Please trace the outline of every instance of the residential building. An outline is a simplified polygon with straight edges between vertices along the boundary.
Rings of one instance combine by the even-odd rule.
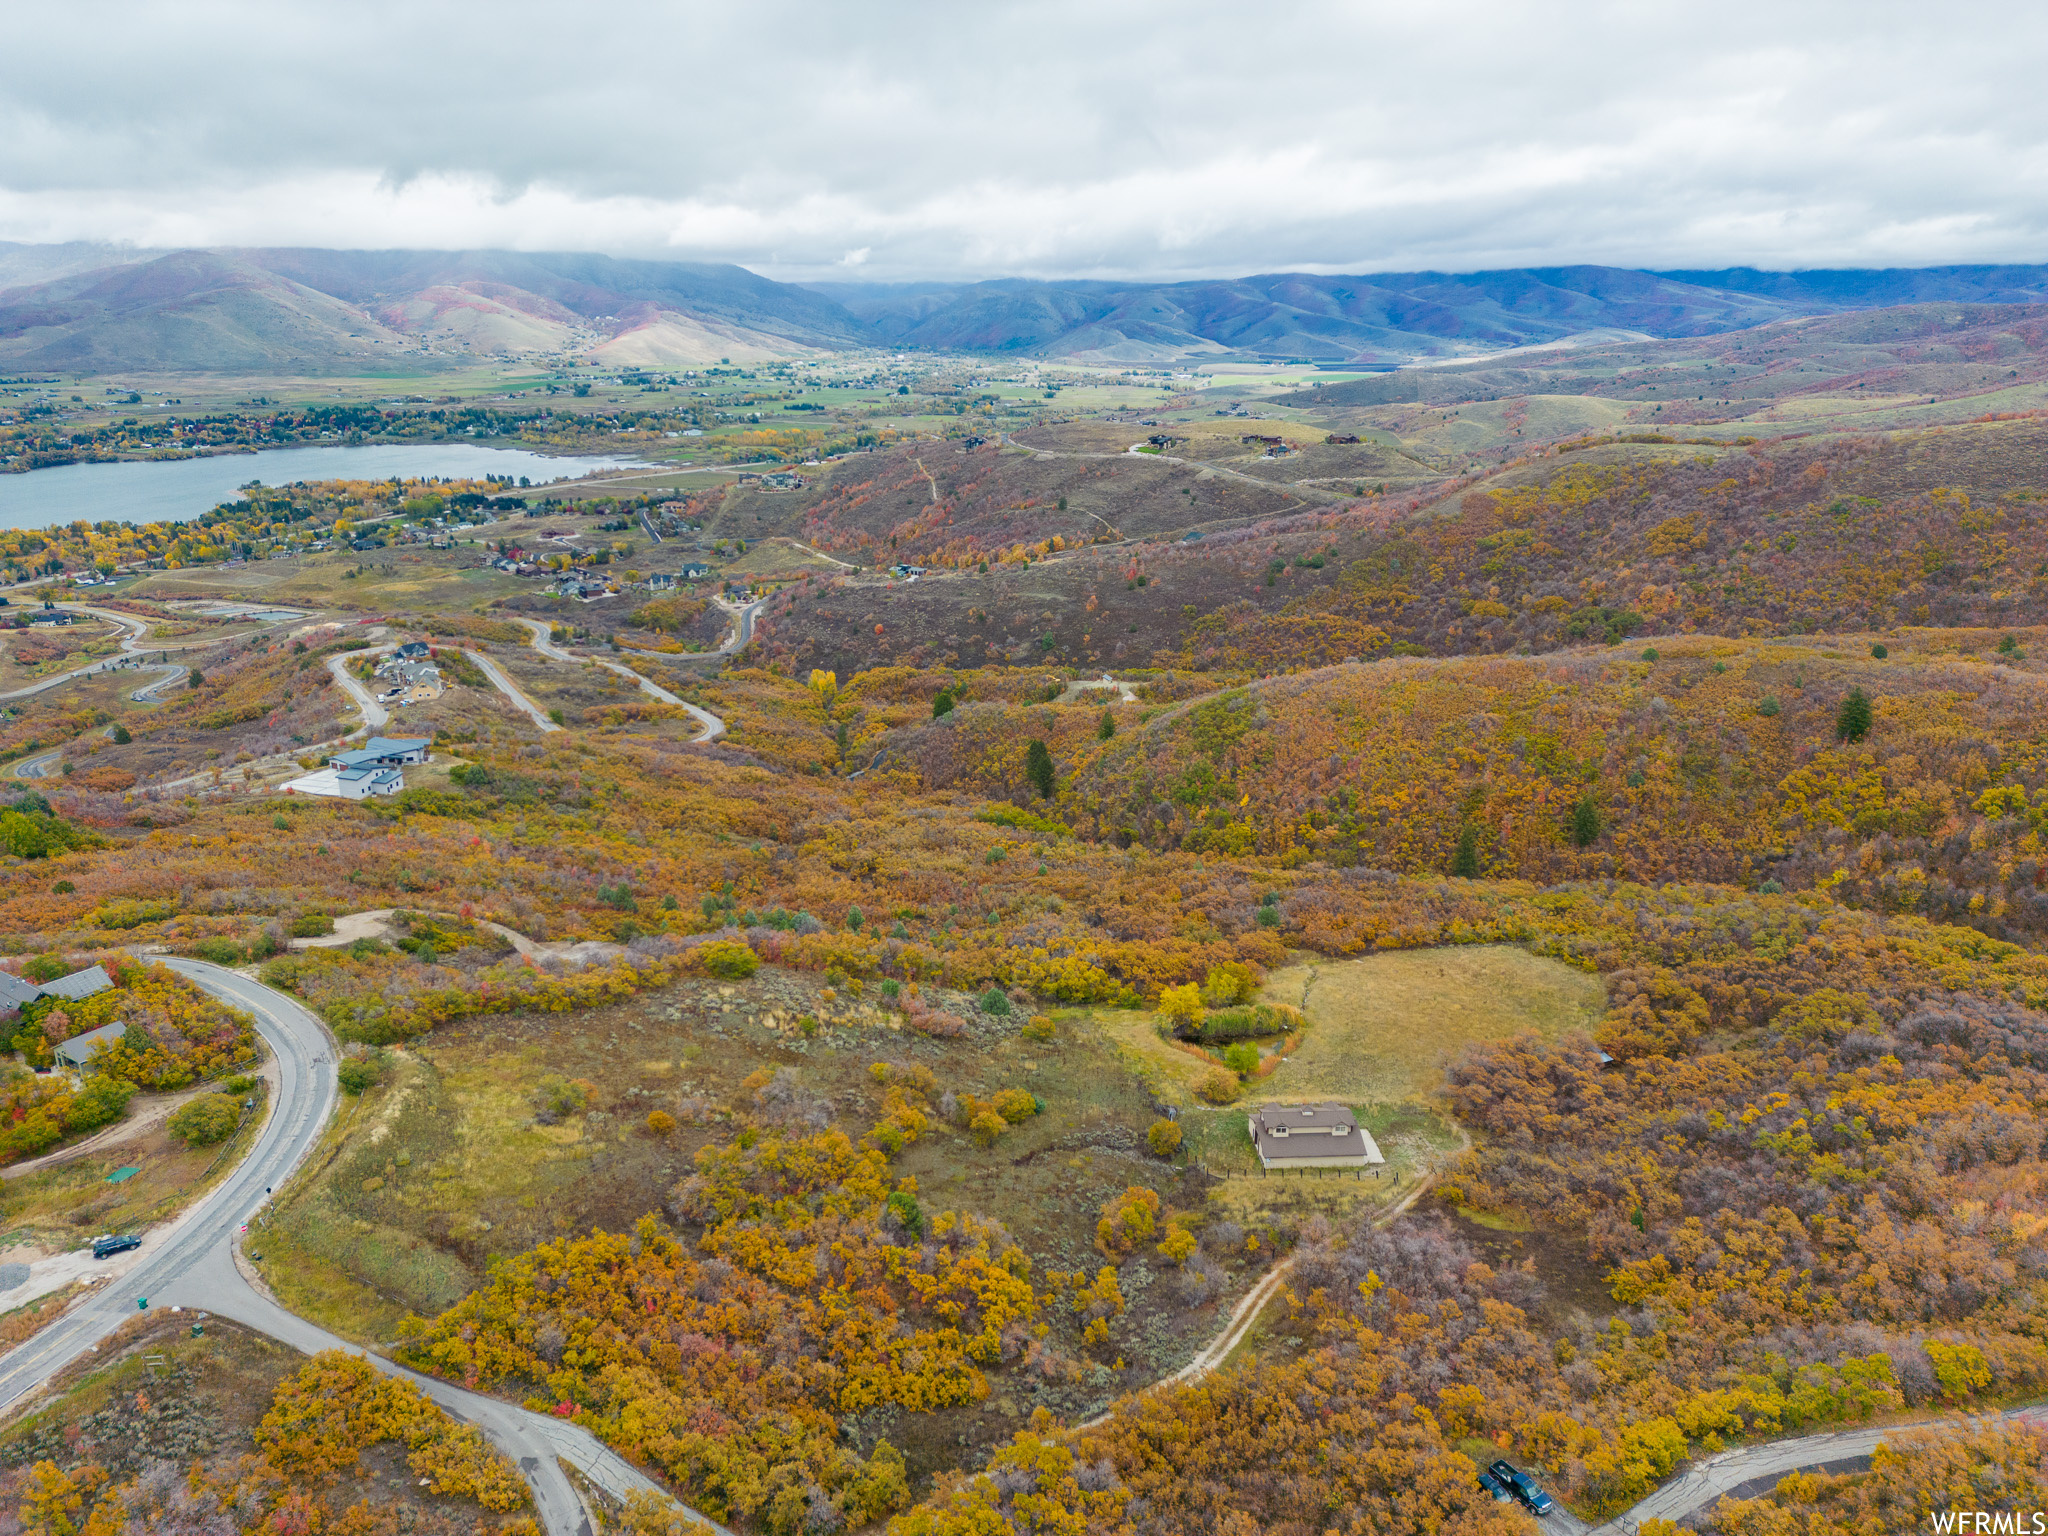
[[[282,787],[284,792],[360,801],[374,795],[396,795],[404,789],[403,773],[397,768],[362,767],[337,768],[329,767],[287,782]]]
[[[1348,1107],[1336,1104],[1278,1104],[1260,1106],[1247,1119],[1253,1143],[1266,1169],[1323,1168],[1361,1168],[1385,1163],[1379,1149]]]
[[[52,1052],[56,1065],[74,1070],[83,1070],[88,1066],[95,1051],[101,1045],[111,1046],[126,1036],[127,1024],[120,1022],[113,1022],[78,1035],[57,1045]]]
[[[430,738],[395,738],[373,737],[360,748],[329,758],[329,766],[338,769],[382,767],[400,767],[422,763],[428,760],[431,743]]]
[[[75,1001],[83,1000],[113,986],[111,977],[101,965],[96,964],[83,970],[72,973],[42,985],[40,995]]]

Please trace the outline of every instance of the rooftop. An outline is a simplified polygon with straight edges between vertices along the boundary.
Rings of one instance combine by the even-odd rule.
[[[101,965],[95,965],[42,985],[42,993],[72,1000],[82,1000],[112,986],[111,978]]]
[[[117,1021],[80,1034],[58,1044],[52,1053],[57,1060],[81,1066],[88,1063],[96,1047],[103,1043],[109,1045],[123,1038],[127,1031],[127,1024]]]

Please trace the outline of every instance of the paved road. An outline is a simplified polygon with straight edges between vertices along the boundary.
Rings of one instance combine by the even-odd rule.
[[[562,726],[553,721],[489,656],[478,649],[464,653],[476,662],[497,688],[518,708],[528,715],[543,733],[563,730]]]
[[[342,689],[355,703],[362,717],[362,723],[357,729],[366,735],[389,722],[389,713],[360,681],[349,674],[346,667],[349,662],[366,656],[373,657],[387,654],[395,649],[395,645],[389,644],[360,651],[346,652],[330,657],[327,663],[328,670]]]
[[[687,702],[622,663],[603,658],[584,658],[562,650],[552,643],[550,626],[539,621],[521,618],[514,620],[530,631],[532,649],[550,659],[578,665],[588,660],[634,682],[645,693],[657,700],[684,709],[704,730],[696,740],[700,743],[708,743],[722,736],[726,729],[724,721],[713,713]]]
[[[121,654],[103,657],[85,665],[20,688],[0,693],[0,700],[28,697],[63,685],[76,679],[131,666],[137,653],[146,649],[165,650],[163,645],[144,646],[142,642],[148,637],[153,621],[117,610],[103,609],[77,603],[57,603],[55,607],[64,611],[84,614],[114,623],[128,631],[121,640]],[[163,665],[159,669],[166,675],[157,683],[130,696],[140,702],[152,702],[147,696],[187,672],[184,666]]]
[[[723,602],[719,605],[736,614],[736,623],[734,633],[719,649],[719,654],[731,654],[745,647],[751,641],[756,616],[765,605],[765,598],[735,610]]]
[[[161,692],[174,683],[185,679],[189,674],[189,669],[184,664],[161,664],[148,669],[161,673],[156,681],[130,693],[131,700],[140,703],[156,703]]]
[[[371,1355],[290,1313],[252,1287],[235,1261],[239,1231],[316,1145],[336,1103],[338,1088],[333,1043],[321,1023],[293,999],[235,972],[195,960],[167,959],[166,964],[224,1002],[248,1011],[275,1057],[278,1080],[270,1115],[251,1153],[221,1185],[172,1226],[146,1238],[140,1259],[104,1290],[0,1360],[0,1410],[13,1403],[73,1360],[97,1347],[147,1300],[151,1309],[180,1306],[230,1318],[308,1352],[337,1348],[362,1355],[380,1370],[412,1380],[442,1407],[477,1426],[519,1466],[533,1492],[537,1512],[551,1536],[590,1536],[582,1506],[557,1458],[568,1459],[605,1491],[620,1499],[636,1489],[667,1496],[659,1486],[578,1427],[470,1392]],[[731,1536],[713,1521],[685,1510],[707,1528]]]
[[[1950,1415],[1907,1423],[1858,1427],[1791,1439],[1743,1446],[1708,1457],[1622,1514],[1600,1526],[1592,1528],[1561,1510],[1544,1525],[1569,1533],[1592,1532],[1596,1536],[1632,1536],[1644,1520],[1657,1516],[1670,1521],[1704,1509],[1748,1481],[1762,1477],[1776,1477],[1836,1460],[1869,1455],[1878,1444],[1914,1427],[1955,1426],[1959,1416]],[[2048,1428],[2048,1407],[2037,1405],[1986,1416],[1986,1421],[2006,1421]]]
[[[176,1222],[146,1236],[140,1258],[99,1293],[0,1359],[0,1409],[7,1407],[74,1358],[93,1349],[138,1309],[139,1299],[157,1300],[207,1266],[208,1258],[231,1242],[238,1226],[263,1202],[266,1190],[282,1182],[316,1140],[335,1100],[335,1066],[326,1036],[316,1020],[281,995],[215,967],[194,961],[172,960],[166,963],[237,1006],[248,1008],[278,1059],[280,1080],[268,1120],[250,1153],[227,1179]]]

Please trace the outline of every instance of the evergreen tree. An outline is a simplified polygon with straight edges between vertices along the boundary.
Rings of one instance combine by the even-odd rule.
[[[1480,874],[1476,829],[1468,823],[1461,830],[1449,871],[1452,876],[1464,878],[1478,878]]]
[[[1049,751],[1043,739],[1034,739],[1027,748],[1026,769],[1028,778],[1042,798],[1052,798],[1055,787],[1055,770]]]
[[[1596,841],[1602,830],[1601,818],[1598,806],[1590,794],[1578,801],[1574,808],[1571,829],[1571,837],[1574,844],[1581,848],[1589,846]]]
[[[1871,727],[1873,718],[1871,701],[1860,688],[1853,688],[1840,706],[1836,722],[1836,732],[1839,742],[1859,742],[1866,737]]]
[[[940,718],[952,712],[955,702],[953,695],[947,691],[941,691],[934,699],[932,709],[933,718]]]
[[[1104,709],[1098,724],[1097,735],[1099,740],[1107,741],[1113,738],[1116,730],[1114,717],[1110,710]]]

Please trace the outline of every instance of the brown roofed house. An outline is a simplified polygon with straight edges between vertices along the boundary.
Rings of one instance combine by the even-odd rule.
[[[1266,1169],[1342,1167],[1356,1169],[1385,1162],[1370,1134],[1357,1123],[1354,1113],[1345,1106],[1334,1104],[1277,1104],[1260,1106],[1248,1117],[1249,1133]]]

